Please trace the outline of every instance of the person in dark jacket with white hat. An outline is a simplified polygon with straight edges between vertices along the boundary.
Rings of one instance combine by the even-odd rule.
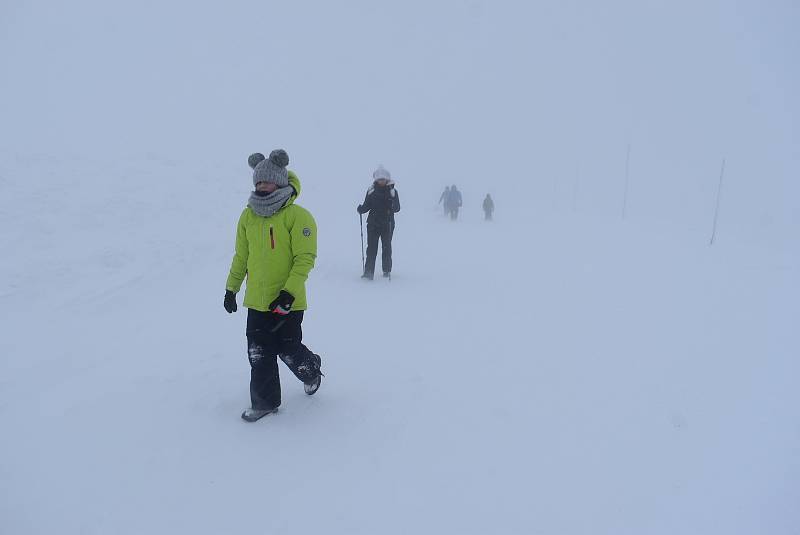
[[[395,226],[395,218],[394,214],[400,211],[399,195],[391,178],[391,174],[381,164],[373,174],[374,183],[367,191],[364,202],[357,207],[359,214],[369,213],[367,221],[368,241],[364,271],[362,278],[373,280],[378,244],[379,239],[382,245],[382,268],[384,277],[390,277],[392,269],[392,239]]]

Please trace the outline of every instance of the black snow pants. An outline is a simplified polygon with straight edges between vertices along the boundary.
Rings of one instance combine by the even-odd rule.
[[[247,329],[248,356],[251,367],[250,391],[252,408],[262,410],[277,408],[281,403],[281,390],[277,357],[285,363],[298,379],[305,383],[312,382],[320,373],[312,352],[302,342],[302,329],[303,311],[291,311],[284,320],[274,314],[248,308]]]
[[[382,245],[382,266],[383,272],[391,273],[392,269],[392,241],[394,225],[391,221],[386,223],[378,225],[368,225],[367,230],[368,236],[365,268],[364,273],[370,275],[374,274],[379,238]]]

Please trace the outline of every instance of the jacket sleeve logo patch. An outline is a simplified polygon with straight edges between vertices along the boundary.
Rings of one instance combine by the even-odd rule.
[[[310,237],[311,235],[311,229],[307,227],[305,228],[304,228],[302,232],[305,237]]]

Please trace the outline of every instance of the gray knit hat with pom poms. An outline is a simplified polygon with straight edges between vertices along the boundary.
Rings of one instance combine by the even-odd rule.
[[[249,156],[248,163],[254,170],[253,175],[253,182],[254,186],[259,182],[275,183],[279,187],[285,187],[289,185],[287,168],[289,161],[289,157],[285,150],[281,149],[276,149],[271,152],[267,159],[262,153],[255,153]]]

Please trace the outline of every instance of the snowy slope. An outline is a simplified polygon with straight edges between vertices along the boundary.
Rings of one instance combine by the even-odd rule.
[[[137,2],[6,0],[0,3],[0,474],[0,534],[352,533],[797,534],[800,521],[799,335],[800,215],[800,99],[798,9],[794,2],[590,2],[405,1],[401,2]],[[236,222],[251,187],[248,153],[284,147],[304,184],[300,201],[319,222],[319,259],[310,279],[305,341],[322,356],[326,379],[314,398],[285,372],[282,412],[252,426],[238,419],[248,400],[243,310],[228,316],[221,306]],[[393,281],[362,282],[357,205],[378,163],[393,171],[401,196]],[[464,192],[463,220],[452,225],[434,204],[445,185],[454,183]],[[727,158],[716,243],[708,247],[722,158]],[[497,204],[496,222],[481,222],[480,201],[490,191]]]
[[[557,210],[514,215],[503,209],[503,195],[497,195],[498,221],[482,223],[475,195],[456,224],[443,220],[433,202],[439,192],[399,184],[403,202],[396,238],[396,278],[362,283],[356,205],[362,191],[343,191],[307,176],[300,202],[316,213],[320,228],[320,256],[309,283],[311,306],[305,325],[307,344],[323,355],[326,377],[318,396],[305,397],[301,385],[284,372],[284,403],[280,414],[250,426],[238,418],[248,401],[243,312],[228,316],[220,306],[236,220],[247,194],[249,171],[242,161],[200,171],[188,163],[150,158],[115,165],[120,179],[109,184],[103,161],[55,161],[66,180],[44,192],[27,187],[55,163],[31,158],[3,159],[2,250],[15,251],[13,261],[4,261],[0,351],[1,493],[2,533],[407,533],[412,532],[513,533],[792,533],[798,524],[800,431],[797,427],[797,372],[798,256],[788,249],[755,249],[728,239],[710,249],[703,234],[662,233],[655,225],[616,222]]]

